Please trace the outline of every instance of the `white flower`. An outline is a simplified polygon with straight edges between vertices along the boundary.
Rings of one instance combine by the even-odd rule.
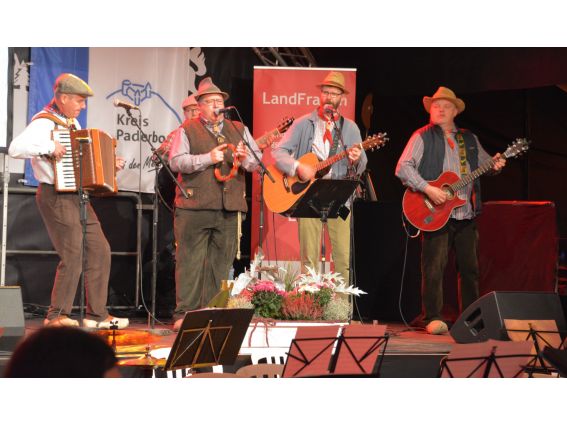
[[[347,284],[340,273],[333,273],[331,272],[324,274],[319,273],[313,268],[306,265],[307,273],[299,275],[293,283],[294,288],[299,292],[317,293],[322,288],[329,288],[336,293],[349,294],[359,296],[366,293],[358,288]],[[234,284],[231,295],[237,295],[247,286],[254,282],[263,258],[263,254],[257,253],[253,261],[250,266],[250,270],[246,271],[238,276]],[[268,280],[272,281],[277,289],[285,291],[285,283],[281,281],[282,277],[276,276],[270,272],[265,272],[267,276]],[[285,278],[287,270],[280,267],[279,270]]]
[[[234,296],[239,294],[254,278],[251,276],[245,271],[245,272],[240,274],[234,282],[234,284],[231,292],[231,296]]]
[[[357,296],[359,296],[362,294],[368,294],[364,291],[363,291],[356,287],[352,286],[348,286],[344,284],[342,284],[335,287],[334,292],[338,293],[349,294]]]
[[[261,265],[262,261],[264,257],[260,252],[257,252],[250,266],[249,276],[253,276],[256,274],[257,270]]]
[[[308,273],[299,276],[294,285],[298,290],[298,292],[309,292],[313,293],[318,291],[323,287],[327,287],[332,289],[336,293],[350,294],[358,296],[367,293],[353,286],[349,286],[344,280],[344,279],[340,273],[331,273],[321,274],[315,271],[312,267],[306,266]]]
[[[319,287],[310,285],[303,285],[298,287],[298,292],[304,292],[315,293],[319,291],[320,289]]]

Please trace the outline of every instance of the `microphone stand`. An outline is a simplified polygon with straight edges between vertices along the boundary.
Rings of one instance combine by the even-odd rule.
[[[337,132],[339,141],[342,147],[349,165],[348,164],[347,171],[347,179],[356,179],[356,171],[353,162],[348,158],[348,154],[346,146],[343,139],[342,132],[342,128],[338,126],[337,122],[334,117],[332,112],[328,114],[331,121],[333,121],[335,125],[335,131]]]
[[[263,187],[264,169],[261,169],[259,173],[260,183],[260,187],[259,224],[259,231],[258,248],[257,252],[260,254],[260,258],[264,258],[263,249],[264,213],[264,206]],[[258,272],[258,279],[261,279],[261,262]]]
[[[252,148],[249,142],[245,136],[244,131],[240,132],[231,120],[228,120],[233,127],[239,134],[244,143],[248,148],[251,153],[258,163],[262,170],[263,174],[267,175],[273,183],[275,183],[275,179],[266,167],[264,163],[260,159]],[[234,108],[237,114],[240,121],[243,122],[243,121],[239,113],[237,108]]]
[[[275,184],[275,179],[266,167],[264,163],[260,159],[252,148],[247,138],[244,134],[244,129],[241,133],[231,120],[228,120],[233,127],[241,137],[248,149],[256,160],[260,167],[260,205],[259,228],[259,253],[263,256],[262,240],[263,236],[264,218],[264,210],[263,187],[263,181],[264,175],[267,175],[270,180]],[[238,109],[234,107],[240,121],[243,123],[243,120],[239,113]],[[258,278],[262,277],[261,276],[261,271],[258,271]],[[261,270],[261,261],[259,265],[259,270]]]
[[[153,204],[152,229],[152,266],[151,289],[151,301],[152,299],[151,309],[148,313],[148,325],[152,330],[155,326],[156,291],[157,281],[157,230],[159,210],[159,205],[157,197],[158,183],[158,171],[159,167],[156,166],[155,171]],[[150,146],[152,154],[158,158],[160,164],[164,168],[175,183],[185,198],[189,196],[185,190],[179,183],[161,154],[157,150],[149,138],[143,131],[140,124],[141,120],[141,111],[139,110],[139,115],[138,119],[133,118],[130,108],[125,108],[128,116],[132,118],[142,137]],[[142,293],[142,301],[144,299]],[[147,308],[144,301],[144,306]],[[142,292],[143,288],[140,286]]]
[[[349,277],[348,286],[354,286],[354,264],[353,260],[354,240],[354,200],[356,191],[349,197],[351,213],[351,219],[349,225],[349,229],[350,233],[349,238]],[[349,158],[346,146],[343,139],[342,128],[337,125],[337,122],[334,118],[333,114],[331,112],[330,118],[335,124],[335,129],[338,135],[339,141],[345,153],[348,163],[347,174],[346,178],[354,180],[356,179],[356,170],[354,164]],[[355,298],[351,294],[349,297],[350,310],[349,314],[351,320],[353,316]]]
[[[91,140],[87,137],[85,138],[77,138],[79,146],[79,183],[77,188],[79,197],[80,217],[80,221],[82,230],[81,253],[81,263],[80,286],[80,312],[79,320],[82,326],[84,325],[83,321],[85,317],[85,280],[86,258],[86,239],[88,214],[89,194],[83,190],[83,144],[87,143]]]

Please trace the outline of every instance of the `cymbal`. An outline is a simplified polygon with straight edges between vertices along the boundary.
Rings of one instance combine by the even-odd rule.
[[[116,346],[153,344],[157,342],[167,335],[153,332],[146,330],[141,330],[127,329],[125,330],[96,330],[95,333],[106,339],[108,344],[111,345],[114,339]]]
[[[137,354],[141,355],[146,353],[152,350],[165,347],[169,345],[159,344],[140,344],[136,345],[132,345],[116,346],[116,355],[118,356],[127,357],[125,356],[131,357]]]
[[[150,356],[142,356],[142,357],[126,360],[120,360],[118,363],[119,366],[128,366],[149,367],[164,367],[167,359],[157,359]]]

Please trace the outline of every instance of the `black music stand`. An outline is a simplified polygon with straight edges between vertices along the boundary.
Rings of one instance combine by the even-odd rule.
[[[165,365],[164,370],[169,370],[204,367],[223,364],[228,365],[234,364],[239,352],[245,335],[253,315],[254,309],[217,309],[213,308],[192,311],[186,313]]]
[[[340,217],[344,219],[348,216],[348,212],[344,211],[344,205],[351,196],[360,182],[358,179],[354,180],[350,179],[318,179],[310,186],[301,198],[291,209],[290,217],[301,218],[318,218],[325,223],[328,218],[335,218]]]
[[[509,338],[513,341],[527,341],[532,340],[537,361],[529,372],[538,372],[550,374],[549,365],[544,359],[543,352],[546,347],[560,350],[565,349],[565,345],[567,339],[563,339],[565,331],[561,332],[557,329],[557,324],[555,320],[527,320],[505,319],[504,324]]]
[[[357,376],[362,375],[374,377],[379,377],[389,337],[386,333],[386,325],[380,325],[352,324],[344,328],[338,339],[337,347],[329,368],[330,373],[336,376]]]
[[[379,372],[389,337],[386,333],[386,325],[348,325],[339,330],[339,326],[319,326],[307,327],[298,329],[296,336],[292,341],[284,369],[281,377],[379,377]]]
[[[320,326],[298,327],[295,338],[292,340],[282,375],[282,377],[305,377],[324,376],[329,374],[329,367],[331,360],[333,348],[336,343],[339,330],[339,325],[334,326]]]
[[[301,198],[291,209],[290,217],[299,218],[319,218],[323,225],[322,231],[321,254],[322,262],[320,271],[324,274],[326,253],[325,240],[325,226],[329,218],[336,218],[340,216],[343,220],[347,218],[350,211],[344,206],[360,183],[359,179],[338,179],[334,180],[328,179],[318,179],[310,186]]]
[[[502,341],[490,339],[486,342],[467,344],[458,344],[454,345],[449,355],[442,360],[439,376],[453,378],[514,378],[519,376],[535,362],[536,357],[532,353],[533,345],[532,341]]]
[[[548,363],[558,371],[559,375],[563,377],[567,377],[567,350],[563,349],[559,349],[553,348],[549,346],[544,346],[542,354],[547,363]]]

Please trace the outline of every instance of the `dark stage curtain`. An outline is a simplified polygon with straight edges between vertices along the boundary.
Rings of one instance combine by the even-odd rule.
[[[488,202],[483,205],[484,210],[478,221],[480,239],[479,243],[481,276],[480,283],[480,295],[493,291],[554,291],[556,282],[557,234],[555,207],[552,202]]]

